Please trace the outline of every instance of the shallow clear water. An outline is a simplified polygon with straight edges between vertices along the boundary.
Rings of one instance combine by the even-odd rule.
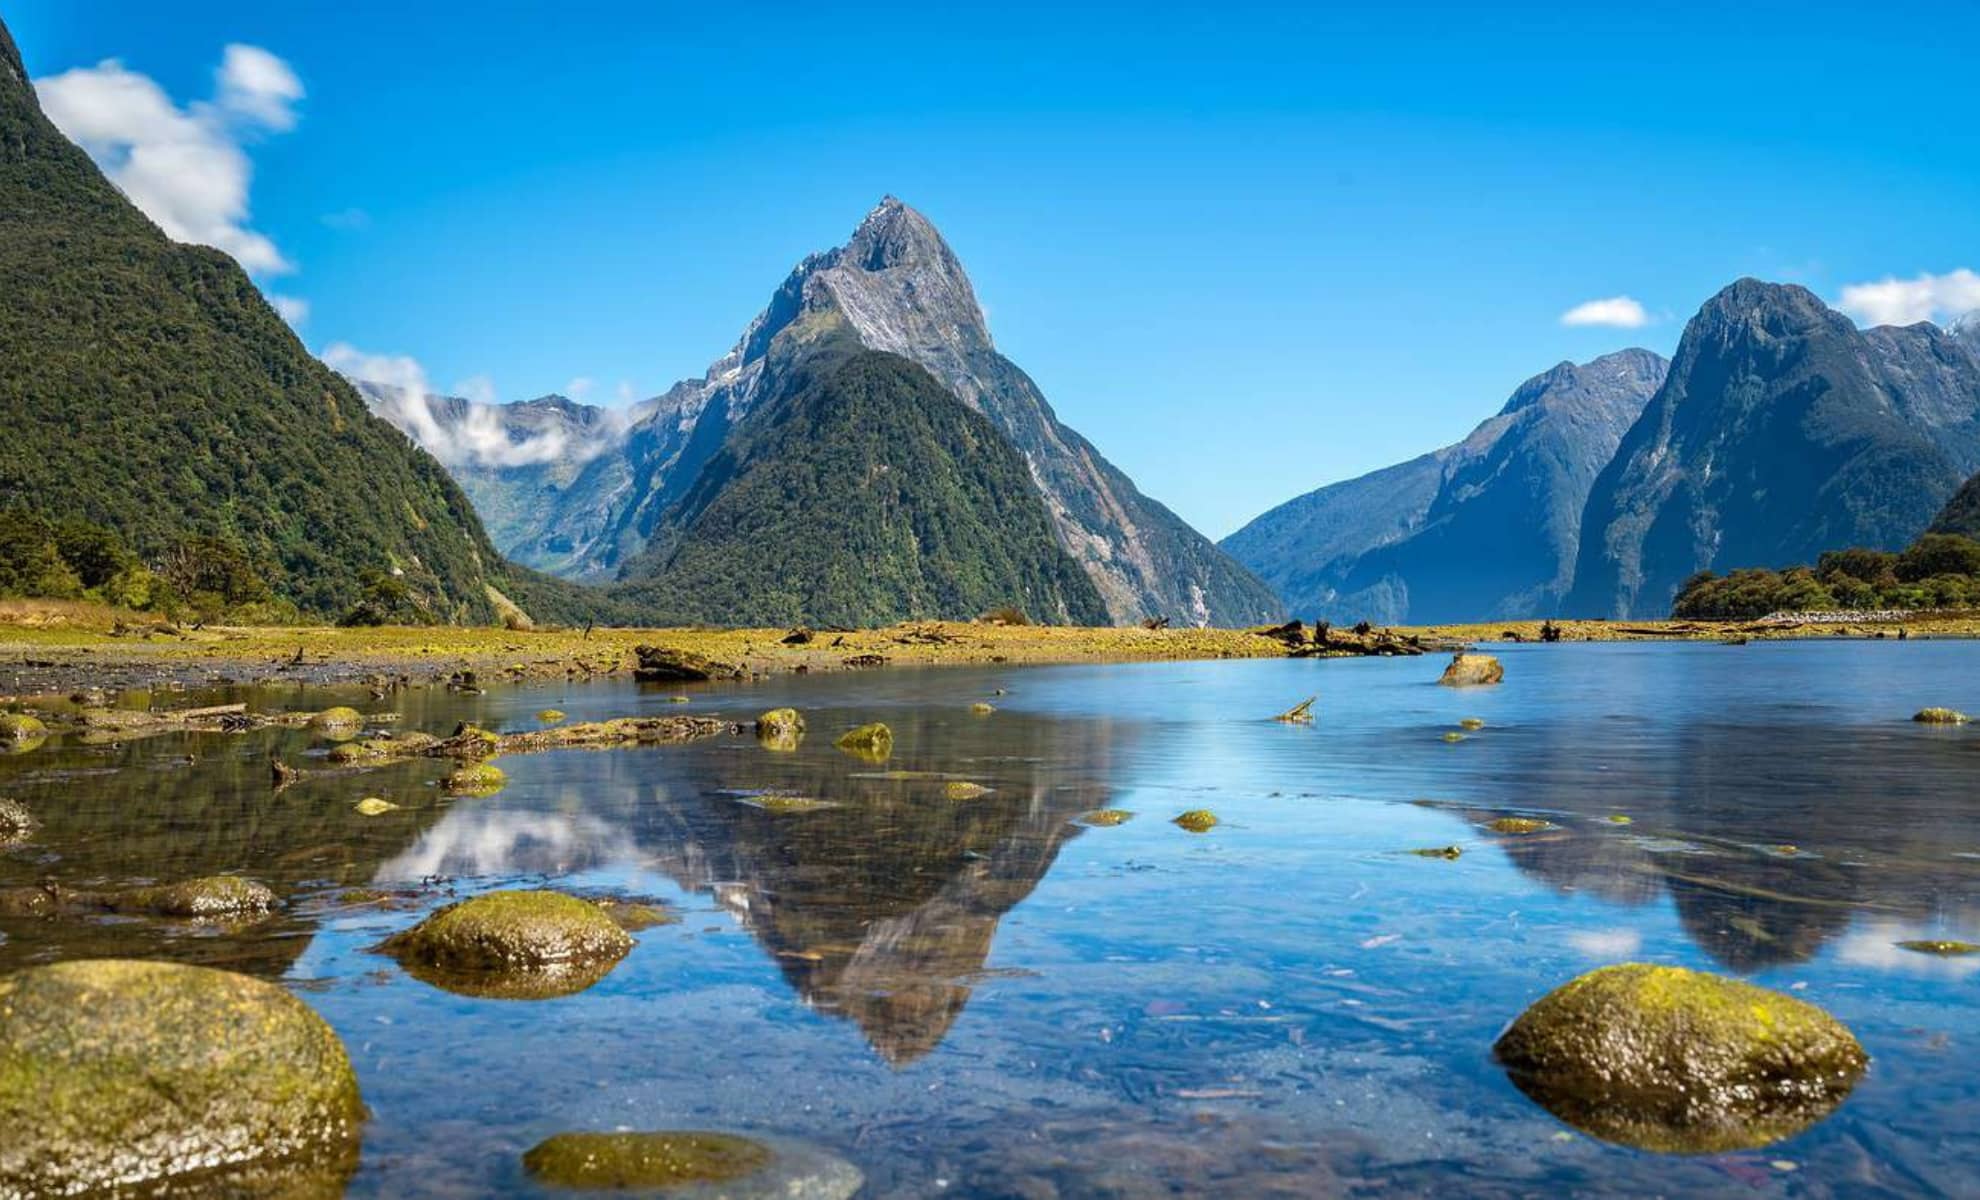
[[[549,1133],[581,1128],[721,1128],[804,1139],[858,1163],[872,1196],[1589,1194],[1970,1195],[1980,1190],[1980,960],[1920,956],[1894,943],[1923,936],[1980,940],[1980,732],[1914,726],[1908,714],[1933,703],[1980,710],[1980,643],[1509,646],[1503,687],[1458,692],[1434,686],[1441,661],[1280,661],[872,672],[690,691],[617,684],[500,689],[476,698],[421,690],[358,706],[444,733],[458,720],[522,729],[550,705],[578,720],[647,712],[708,712],[741,719],[783,703],[805,711],[811,736],[790,755],[727,736],[689,746],[509,756],[499,796],[449,800],[432,789],[438,763],[312,777],[277,795],[267,787],[271,752],[304,766],[319,751],[302,732],[155,738],[117,747],[51,744],[0,762],[0,793],[24,800],[47,824],[32,844],[0,853],[0,885],[245,873],[275,886],[289,910],[253,927],[0,918],[0,969],[88,954],[140,954],[223,965],[288,981],[345,1036],[373,1114],[352,1195],[471,1195],[528,1189],[517,1156]],[[1870,1074],[1834,1116],[1799,1136],[1757,1151],[1686,1159],[1609,1146],[1567,1129],[1520,1094],[1490,1060],[1491,1041],[1526,1004],[1583,969],[1634,958],[1726,971],[1822,1004],[1851,1025],[1874,1058]],[[541,1002],[467,1000],[414,980],[368,948],[458,892],[548,880],[562,887],[664,896],[685,920],[650,932],[607,978],[577,996]],[[879,769],[835,750],[837,732],[872,719],[894,727],[895,757]],[[341,888],[421,885],[417,904],[396,910],[339,903]],[[838,806],[780,816],[747,803],[761,789],[791,790]],[[318,708],[353,692],[236,692],[259,707]],[[976,800],[948,800],[941,778],[885,778],[883,770],[952,774],[995,789]],[[1505,838],[1481,825],[1508,814],[1544,816],[1557,831]],[[1269,716],[1317,692],[1315,725],[1283,726]],[[1138,814],[1118,827],[1084,828],[1074,818],[1105,806]],[[1198,807],[1222,822],[1199,836],[1169,822]],[[351,811],[368,794],[406,806],[375,819]],[[1487,725],[1455,745],[1442,739],[1465,716]],[[1406,853],[1449,843],[1465,850],[1455,862]]]

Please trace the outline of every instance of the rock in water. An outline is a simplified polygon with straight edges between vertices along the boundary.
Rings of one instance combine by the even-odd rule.
[[[268,887],[258,882],[234,876],[213,876],[171,884],[137,888],[110,894],[104,898],[104,906],[119,913],[138,913],[195,919],[216,919],[265,913],[278,906],[279,901]]]
[[[523,1155],[524,1168],[539,1182],[561,1188],[673,1196],[688,1200],[848,1200],[863,1186],[864,1177],[856,1167],[820,1149],[778,1139],[761,1141],[732,1134],[706,1131],[665,1131],[657,1132],[576,1132],[554,1135]]]
[[[873,723],[853,729],[841,737],[837,743],[839,748],[854,756],[874,762],[883,762],[890,757],[893,745],[893,736],[889,727],[883,723]]]
[[[466,796],[488,796],[500,791],[506,783],[506,775],[502,770],[488,763],[463,763],[441,780],[441,787],[450,794]]]
[[[1453,657],[1439,681],[1443,686],[1460,687],[1498,684],[1504,679],[1504,670],[1497,657],[1461,651]]]
[[[1787,995],[1719,976],[1651,964],[1622,964],[1588,972],[1546,995],[1512,1023],[1495,1045],[1495,1054],[1522,1091],[1567,1123],[1605,1140],[1662,1152],[1714,1153],[1765,1146],[1800,1131],[1825,1117],[1846,1097],[1866,1069],[1868,1058],[1851,1032],[1823,1010]]]
[[[601,980],[633,946],[633,939],[596,904],[551,891],[503,891],[485,894],[444,907],[413,928],[387,939],[378,949],[397,958],[410,974],[445,990],[478,997],[501,999],[538,999],[573,994]]]
[[[27,840],[36,827],[36,822],[28,809],[17,801],[0,797],[0,848]]]
[[[202,1194],[208,1171],[295,1163],[303,1176],[328,1175],[333,1196],[356,1163],[357,1134],[365,1114],[347,1052],[326,1023],[285,989],[259,980],[213,969],[154,962],[94,959],[30,968],[0,980],[0,1195],[77,1195],[188,1176],[183,1194]]]
[[[786,707],[767,711],[758,718],[755,727],[755,732],[760,744],[767,749],[782,751],[793,751],[798,748],[805,730],[805,723],[801,714],[795,709]]]
[[[1944,707],[1928,707],[1917,712],[1912,719],[1916,722],[1927,724],[1954,725],[1967,723],[1969,718],[1964,712]]]
[[[637,663],[633,673],[636,680],[644,682],[696,682],[714,679],[731,679],[741,676],[741,670],[733,665],[716,662],[700,655],[671,648],[643,645],[635,647]]]
[[[37,718],[31,715],[16,713],[0,713],[0,742],[22,742],[37,741],[47,736],[46,726]]]
[[[345,740],[356,737],[364,725],[364,716],[352,707],[338,706],[321,711],[310,718],[309,727],[321,736],[334,740]]]

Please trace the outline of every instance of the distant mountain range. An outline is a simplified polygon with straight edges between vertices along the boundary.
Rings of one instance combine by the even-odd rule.
[[[813,347],[839,340],[907,359],[988,423],[1023,468],[995,488],[1021,485],[1042,505],[1055,545],[1082,569],[1103,605],[1093,612],[1075,591],[1054,588],[1038,600],[1048,614],[1086,612],[1119,623],[1164,615],[1179,623],[1240,625],[1276,619],[1281,608],[1272,591],[1159,503],[1143,495],[1087,441],[1060,422],[1034,383],[995,348],[967,275],[934,226],[918,212],[889,196],[867,215],[846,245],[800,262],[730,351],[703,374],[638,407],[620,428],[595,438],[600,412],[554,398],[492,408],[442,400],[430,410],[450,438],[467,422],[496,423],[512,451],[455,468],[505,550],[525,563],[578,580],[623,582],[641,597],[688,595],[666,580],[688,562],[707,562],[696,545],[710,513],[720,513],[703,474],[718,458],[732,466],[743,459],[733,441],[754,413],[783,413],[798,380],[817,381],[797,368]],[[730,536],[723,554],[763,562],[738,568],[741,578],[768,572],[771,558],[792,566],[782,549]],[[749,435],[755,480],[780,477],[762,457],[773,445],[795,454],[795,442],[767,436],[760,420]],[[368,387],[375,408],[410,430],[419,416],[388,388]],[[1048,560],[1026,559],[1034,581],[1057,570]],[[797,591],[821,596],[814,578]]]
[[[1504,410],[1460,444],[1306,495],[1265,513],[1221,544],[1275,587],[1291,611],[1324,619],[1428,623],[1562,615],[1644,618],[1665,615],[1680,584],[1697,570],[1812,563],[1824,549],[1899,549],[1925,530],[1964,478],[1980,469],[1980,321],[1860,329],[1803,288],[1742,279],[1711,299],[1689,323],[1670,364],[1647,351],[1628,350],[1579,366],[1564,364],[1522,386]],[[1980,509],[1980,487],[1967,510]]]
[[[1311,492],[1262,515],[1225,540],[1222,547],[1274,586],[1293,614],[1335,621],[1430,622],[1552,615],[1572,580],[1583,509],[1591,484],[1664,378],[1668,363],[1646,350],[1626,350],[1579,365],[1563,363],[1521,385],[1497,414],[1477,427],[1465,440],[1390,468]]]

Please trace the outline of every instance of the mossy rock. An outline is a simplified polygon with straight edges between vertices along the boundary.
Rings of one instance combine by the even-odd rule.
[[[805,730],[805,723],[801,714],[795,709],[786,707],[767,711],[758,718],[755,725],[755,735],[764,749],[781,752],[792,752],[800,747]]]
[[[890,757],[893,747],[893,735],[891,729],[883,723],[871,723],[849,731],[838,739],[837,746],[842,750],[856,757],[872,762],[884,762]]]
[[[615,924],[628,933],[636,933],[651,929],[680,923],[681,918],[659,901],[612,897],[603,897],[591,901]]]
[[[1868,1058],[1852,1032],[1823,1010],[1787,995],[1724,977],[1672,967],[1638,963],[1604,967],[1576,978],[1542,998],[1512,1023],[1496,1044],[1495,1053],[1519,1088],[1559,1118],[1600,1139],[1656,1151],[1704,1154],[1762,1147],[1799,1132],[1825,1117],[1846,1097],[1866,1069]]]
[[[13,799],[0,798],[0,847],[18,844],[25,841],[31,836],[37,825],[32,813],[21,803]]]
[[[976,702],[971,705],[971,712],[977,716],[993,714],[996,710],[994,706],[986,702]]]
[[[1929,940],[1909,940],[1896,943],[1899,948],[1918,953],[1940,956],[1956,957],[1980,954],[1980,944],[1954,940],[1927,939]]]
[[[33,715],[22,713],[0,713],[0,742],[12,742],[16,743],[37,742],[46,738],[49,733],[44,723]]]
[[[1460,720],[1459,723],[1460,728],[1467,731],[1476,731],[1483,728],[1486,724],[1484,720],[1474,717],[1468,717]]]
[[[1633,824],[1633,818],[1624,814],[1611,814],[1606,818],[1610,823],[1624,826]]]
[[[346,740],[356,737],[363,727],[365,718],[359,711],[346,706],[335,706],[314,714],[308,721],[309,728],[320,736],[334,740]]]
[[[1414,849],[1410,852],[1415,856],[1448,860],[1457,860],[1463,855],[1462,847],[1454,844],[1440,847],[1431,847]]]
[[[443,907],[411,929],[387,939],[378,949],[396,958],[414,977],[461,994],[500,999],[537,999],[573,994],[602,979],[631,948],[634,940],[597,904],[561,893],[539,890],[515,890],[489,893]]]
[[[1459,687],[1495,685],[1504,679],[1504,668],[1496,657],[1466,652],[1458,652],[1448,665],[1439,681],[1442,686]]]
[[[356,1164],[358,1132],[365,1115],[348,1055],[335,1034],[309,1007],[279,986],[230,972],[159,962],[88,960],[31,968],[0,980],[0,1195],[69,1195],[165,1185],[175,1194],[336,1195]]]
[[[1541,819],[1517,817],[1502,817],[1487,823],[1486,828],[1497,833],[1511,835],[1525,835],[1539,832],[1555,827],[1549,822]]]
[[[1218,825],[1218,819],[1210,810],[1188,810],[1172,819],[1172,823],[1191,833],[1204,833]]]
[[[387,749],[390,743],[367,740],[353,740],[340,743],[330,748],[326,754],[326,760],[334,764],[345,765],[376,760],[386,757],[391,751]]]
[[[450,794],[465,796],[488,796],[500,791],[506,785],[506,775],[501,769],[484,762],[462,763],[442,779],[441,787]]]
[[[1467,740],[1467,735],[1461,732],[1455,731],[1446,731],[1441,735],[1444,742],[1454,744]]]
[[[1133,819],[1135,814],[1128,810],[1109,808],[1087,812],[1076,818],[1078,824],[1095,827],[1117,827]]]
[[[105,899],[105,907],[120,913],[135,913],[193,919],[219,919],[263,914],[277,907],[280,903],[272,890],[259,882],[235,876],[211,876],[170,884],[135,888],[110,894]]]
[[[564,1189],[674,1196],[691,1200],[849,1200],[864,1185],[863,1175],[851,1164],[822,1150],[783,1140],[760,1140],[722,1132],[688,1130],[648,1132],[575,1132],[555,1135],[524,1153],[523,1167],[538,1183]]]
[[[1970,719],[1964,712],[1944,707],[1928,707],[1917,712],[1912,719],[1918,723],[1942,725],[1955,725],[1967,723]]]
[[[368,816],[378,816],[398,810],[400,806],[391,802],[378,797],[365,797],[357,802],[354,808],[359,815]]]
[[[954,780],[947,783],[944,789],[946,798],[953,801],[964,801],[976,799],[989,795],[994,789],[970,781]]]
[[[541,723],[553,725],[566,721],[567,714],[561,710],[550,708],[537,712],[537,718]]]

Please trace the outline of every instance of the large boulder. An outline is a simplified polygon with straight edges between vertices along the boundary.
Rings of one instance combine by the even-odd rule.
[[[358,1132],[365,1115],[350,1062],[334,1031],[302,1002],[277,985],[220,970],[156,962],[93,960],[30,968],[0,980],[0,1196],[75,1195],[181,1179],[185,1195],[221,1191],[215,1172],[238,1184],[244,1172],[265,1185],[274,1176],[316,1181],[283,1195],[336,1195],[356,1162]]]
[[[444,989],[466,995],[498,999],[544,999],[580,992],[604,977],[632,947],[634,939],[597,905],[576,897],[544,890],[519,890],[488,893],[444,907],[413,928],[387,939],[378,949],[397,958],[410,974]]]
[[[863,1174],[853,1165],[818,1148],[779,1139],[759,1140],[726,1133],[705,1131],[662,1131],[658,1132],[578,1132],[557,1134],[534,1147],[523,1156],[524,1167],[536,1181],[556,1188],[663,1195],[683,1200],[848,1200],[864,1185]]]
[[[33,715],[22,713],[10,713],[0,712],[0,742],[24,742],[38,740],[47,736],[47,729],[43,722]]]
[[[793,708],[785,707],[767,711],[758,718],[755,725],[755,732],[760,744],[767,749],[782,751],[794,751],[799,747],[805,730],[805,723],[801,714]]]
[[[134,888],[102,895],[102,906],[116,912],[208,920],[255,915],[267,912],[280,904],[272,890],[259,882],[235,876],[212,876],[163,885]]]
[[[1504,679],[1504,669],[1498,659],[1493,656],[1461,651],[1452,658],[1439,681],[1443,686],[1456,687],[1491,685],[1499,684]]]
[[[715,679],[733,679],[742,676],[741,669],[731,664],[721,663],[695,653],[666,647],[643,645],[635,647],[636,665],[633,673],[636,680],[644,682],[697,682]]]
[[[1662,1152],[1713,1153],[1764,1146],[1800,1131],[1827,1116],[1849,1093],[1866,1069],[1868,1057],[1848,1028],[1814,1005],[1745,982],[1668,966],[1623,963],[1589,972],[1550,992],[1520,1016],[1499,1038],[1494,1051],[1520,1089],[1565,1122],[1605,1140]]]
[[[890,757],[893,747],[893,735],[891,729],[883,723],[876,722],[858,727],[842,735],[836,743],[839,748],[847,753],[870,762],[884,762]]]

